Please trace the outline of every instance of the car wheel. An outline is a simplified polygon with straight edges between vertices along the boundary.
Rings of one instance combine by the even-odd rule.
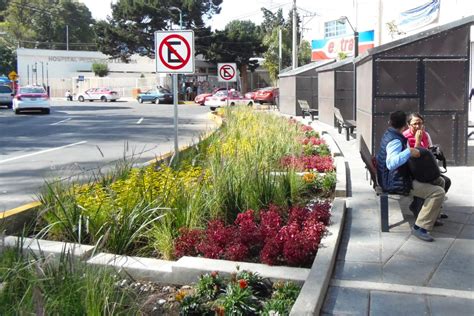
[[[84,102],[84,97],[83,96],[79,96],[78,99],[79,102]]]
[[[9,109],[12,109],[13,105],[11,104],[7,105],[8,110]]]
[[[14,111],[16,115],[17,113],[17,115],[20,114],[20,110],[19,109],[15,109]]]
[[[211,111],[215,111],[216,109],[216,107],[212,107],[211,105],[210,109]]]
[[[251,106],[253,106],[253,102],[251,101],[246,105]]]
[[[262,105],[265,103],[263,101],[259,101],[259,104]]]
[[[156,104],[160,104],[160,99],[158,98],[156,98],[154,103]]]
[[[104,96],[103,96],[99,99],[103,102],[107,102],[107,98]]]
[[[50,114],[50,109],[43,109],[42,113],[43,112],[45,114]]]
[[[232,102],[231,101],[230,106],[235,106],[235,104],[236,103]]]
[[[137,99],[139,103],[143,103],[143,99],[139,97],[138,99]]]

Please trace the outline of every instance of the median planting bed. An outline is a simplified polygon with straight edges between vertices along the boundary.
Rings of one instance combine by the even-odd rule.
[[[167,260],[176,260],[183,256],[194,256],[235,261],[310,268],[330,220],[330,212],[336,179],[334,163],[327,145],[312,128],[278,116],[253,111],[246,107],[225,108],[223,125],[209,137],[180,153],[179,161],[149,165],[143,168],[133,168],[131,162],[123,161],[109,174],[98,173],[87,182],[48,182],[39,198],[42,204],[34,231],[39,238],[85,244],[95,246],[95,251],[130,256],[137,256]],[[237,303],[227,302],[219,293],[211,300],[204,302],[202,297],[196,298],[197,288],[192,288],[178,301],[181,309],[194,299],[214,312],[233,310]],[[231,278],[230,283],[217,291],[242,295],[255,288]],[[259,299],[252,303],[254,294],[244,308],[258,308],[258,313],[262,313],[266,305]],[[295,300],[281,299],[286,309]],[[292,285],[286,285],[294,295]]]

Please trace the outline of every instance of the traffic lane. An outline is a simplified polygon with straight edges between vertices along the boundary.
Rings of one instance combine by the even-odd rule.
[[[170,117],[142,116],[137,120],[138,115],[132,116],[125,116],[123,121],[128,122],[127,128],[117,128],[117,120],[108,121],[91,115],[83,115],[80,120],[68,120],[56,126],[62,126],[62,134],[58,133],[56,142],[64,143],[63,137],[67,134],[69,142],[83,139],[77,145],[58,149],[51,146],[38,146],[45,151],[39,153],[29,150],[32,144],[37,145],[38,141],[33,139],[29,143],[21,142],[15,146],[26,145],[22,149],[27,153],[22,157],[16,154],[7,161],[0,163],[0,191],[1,197],[0,210],[5,210],[13,208],[28,202],[33,198],[46,179],[61,177],[63,178],[89,170],[97,171],[97,167],[106,168],[112,166],[115,160],[123,158],[124,154],[130,158],[132,157],[138,162],[150,160],[171,150],[173,146],[173,121]],[[180,106],[179,144],[182,145],[197,141],[201,135],[213,125],[207,118],[207,111],[195,106]],[[145,107],[136,109],[141,116],[144,109],[149,114],[158,110]],[[169,116],[173,111],[172,106],[168,109],[160,108],[160,115],[167,111]],[[81,134],[73,135],[68,134],[75,131],[81,131]],[[120,130],[122,135],[117,135]],[[95,129],[99,125],[101,129]]]
[[[166,132],[173,126],[173,111],[172,106],[144,106],[137,103],[131,107],[127,105],[118,107],[92,106],[81,107],[71,106],[56,106],[49,119],[37,119],[31,116],[24,119],[18,119],[14,117],[0,125],[0,132],[2,136],[0,144],[0,161],[12,155],[23,155],[27,151],[37,151],[47,148],[62,146],[80,141],[86,138],[90,141],[101,142],[106,135],[107,140],[141,139],[152,139],[154,135]],[[209,123],[206,110],[196,106],[180,105],[179,130],[186,125]],[[61,112],[56,109],[63,109]]]

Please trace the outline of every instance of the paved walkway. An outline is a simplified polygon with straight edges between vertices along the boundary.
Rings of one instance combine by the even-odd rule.
[[[368,181],[356,139],[345,141],[345,134],[338,134],[337,130],[316,120],[312,126],[329,132],[339,146],[348,165],[348,191],[346,221],[335,267],[322,311],[322,315],[474,315],[474,167],[448,167],[448,175],[452,180],[452,186],[444,206],[445,211],[450,217],[444,221],[444,226],[435,228],[432,234],[435,239],[432,243],[421,241],[411,235],[410,229],[414,219],[409,211],[390,213],[390,232],[384,234],[380,230],[379,201]],[[403,200],[399,202],[404,211],[409,201]]]

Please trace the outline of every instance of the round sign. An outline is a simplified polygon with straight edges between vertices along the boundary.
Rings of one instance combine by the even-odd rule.
[[[163,39],[159,46],[158,53],[160,59],[164,66],[168,68],[173,70],[177,70],[183,68],[187,64],[190,59],[191,55],[191,49],[190,45],[186,39],[182,36],[178,34],[171,34]],[[177,39],[181,44],[181,42],[185,45],[186,55],[184,58],[181,54],[172,46],[176,46],[177,42],[172,39]],[[168,52],[167,56],[164,56],[165,46],[167,47],[167,52]],[[170,58],[173,54],[178,60]],[[177,63],[177,65],[173,65],[169,63]]]
[[[222,79],[228,81],[233,79],[235,75],[236,72],[233,66],[231,65],[225,64],[227,65],[224,65],[220,68],[219,73]]]

